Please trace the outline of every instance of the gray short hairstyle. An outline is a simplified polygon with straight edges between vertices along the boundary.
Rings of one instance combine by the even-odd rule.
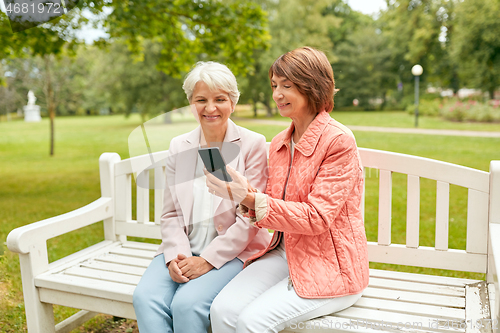
[[[234,107],[237,104],[240,94],[235,76],[228,67],[218,62],[209,61],[207,62],[198,62],[192,70],[187,75],[184,81],[183,88],[187,96],[188,101],[191,102],[192,96],[197,82],[202,81],[207,84],[210,89],[213,90],[219,89],[225,92],[229,95]]]

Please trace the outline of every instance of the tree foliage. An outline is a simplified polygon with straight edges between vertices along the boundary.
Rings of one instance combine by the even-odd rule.
[[[4,70],[8,73],[6,89],[0,89],[1,92],[10,90],[17,93],[8,102],[0,101],[0,107],[8,107],[11,113],[21,109],[27,102],[27,94],[29,90],[32,90],[37,98],[37,104],[40,105],[43,113],[48,112],[47,90],[47,76],[45,58],[39,57],[32,57],[13,59],[4,65]],[[85,89],[85,77],[87,73],[85,66],[80,57],[75,58],[61,55],[59,58],[48,56],[50,63],[51,61],[50,72],[52,83],[52,88],[53,98],[55,102],[55,111],[56,115],[68,115],[75,114],[82,100]]]
[[[133,1],[81,0],[77,7],[61,17],[37,27],[12,34],[8,18],[4,13],[0,13],[0,59],[41,56],[44,60],[44,90],[46,104],[50,117],[51,135],[50,154],[54,155],[54,118],[58,107],[53,87],[57,84],[52,74],[59,59],[52,56],[75,54],[77,47],[83,43],[76,36],[76,30],[89,21],[82,13],[89,10],[97,18],[94,23],[105,25],[111,37],[110,42],[117,40],[124,41],[136,59],[143,61],[143,71],[130,78],[128,68],[123,71],[120,76],[130,80],[122,81],[124,96],[122,101],[128,108],[140,106],[146,111],[162,109],[171,104],[173,99],[168,95],[168,84],[174,81],[164,74],[178,76],[188,70],[196,60],[218,57],[232,66],[235,73],[245,73],[251,65],[253,50],[266,48],[269,36],[266,27],[266,18],[261,8],[252,2],[237,0],[227,2],[215,0],[155,0]],[[148,47],[149,55],[154,55],[154,60],[144,61]],[[105,6],[112,12],[108,15],[100,15]],[[141,70],[140,66],[137,62],[133,68]],[[150,95],[162,97],[156,98],[143,98]],[[156,70],[151,68],[151,62],[155,63]],[[140,89],[131,83],[139,83]],[[6,84],[3,78],[0,84]]]
[[[70,114],[85,111],[93,113],[103,109],[126,113],[139,112],[145,117],[178,108],[186,103],[180,78],[199,60],[213,60],[223,62],[237,75],[241,93],[240,103],[253,103],[255,110],[263,104],[270,116],[273,112],[272,93],[269,84],[268,69],[278,56],[295,48],[306,45],[318,48],[326,53],[333,67],[338,93],[335,98],[336,108],[350,106],[355,98],[363,108],[405,107],[407,102],[413,102],[413,77],[410,70],[418,62],[425,68],[421,80],[423,87],[429,84],[444,88],[451,87],[455,92],[465,84],[493,93],[499,84],[499,0],[387,0],[387,8],[376,18],[351,9],[346,0],[226,0],[146,0],[138,2],[101,0],[84,0],[69,14],[47,24],[15,34],[11,33],[5,15],[0,13],[0,56],[4,69],[11,65],[4,59],[26,57],[15,66],[24,66],[33,72],[16,71],[16,76],[2,79],[10,86],[0,89],[0,111],[16,109],[4,103],[25,103],[29,81],[44,76],[53,80],[39,80],[53,85],[53,93],[45,96],[42,88],[37,94],[48,110],[52,99],[54,114]],[[94,24],[104,26],[111,38],[96,42],[94,46],[85,46],[76,38],[75,29],[88,21],[83,14],[86,10],[94,14]],[[60,88],[59,81],[71,86],[72,93]]]
[[[186,95],[182,89],[182,80],[167,75],[157,69],[161,56],[161,46],[155,43],[145,43],[143,53],[143,61],[135,61],[133,55],[123,43],[115,43],[106,50],[93,49],[86,52],[85,61],[89,63],[89,78],[92,83],[88,85],[87,94],[85,100],[85,108],[90,109],[112,108],[112,110],[129,114],[133,111],[137,111],[145,118],[149,115],[153,115],[166,112],[187,105]]]
[[[144,39],[160,46],[161,50],[158,61],[158,68],[164,72],[176,76],[190,69],[194,61],[217,57],[226,63],[231,64],[234,72],[242,74],[246,73],[252,61],[252,53],[254,49],[260,49],[268,47],[267,43],[269,36],[266,26],[266,16],[262,9],[251,1],[183,0],[145,0],[141,1],[115,1],[108,5],[114,10],[106,19],[106,24],[112,37],[117,37],[125,40],[131,51],[141,59],[144,55]]]
[[[442,88],[450,87],[456,93],[463,84],[471,88],[478,88],[489,92],[491,99],[500,84],[500,19],[500,2],[496,0],[396,0],[388,2],[388,8],[381,17],[382,30],[387,36],[392,55],[392,62],[401,68],[401,77],[403,82],[411,78],[410,67],[419,62],[424,68],[423,81]]]
[[[446,20],[449,14],[444,6],[445,0],[397,0],[388,2],[388,8],[382,15],[380,19],[381,30],[387,39],[388,43],[388,47],[391,53],[391,61],[393,65],[392,71],[398,74],[402,82],[407,82],[412,80],[411,70],[413,65],[418,64],[422,65],[425,70],[422,79],[426,80],[440,64],[442,58],[444,45],[440,40],[440,36]]]
[[[370,101],[376,99],[382,100],[382,107],[390,90],[395,90],[398,79],[396,74],[392,71],[391,54],[390,50],[387,46],[388,41],[380,31],[374,28],[375,22],[369,22],[347,35],[345,40],[338,43],[335,49],[335,53],[339,60],[334,63],[333,67],[336,79],[336,86],[339,90],[335,98],[336,104],[340,106],[347,106],[352,105],[352,101],[357,98],[359,105],[365,107],[370,107]]]
[[[54,56],[59,57],[63,52],[67,55],[74,54],[76,49],[80,43],[75,36],[75,29],[79,27],[82,23],[87,20],[83,17],[78,17],[78,11],[70,11],[68,15],[62,16],[37,27],[13,33],[10,27],[10,23],[6,14],[0,11],[0,59],[9,59],[21,57],[40,57],[44,59],[43,64],[43,70],[45,74],[43,90],[50,119],[50,156],[54,155],[54,122],[56,105],[55,94],[53,87],[54,82],[51,76],[51,67],[54,62]]]
[[[251,102],[256,109],[258,103],[263,103],[267,110],[268,115],[272,115],[272,93],[268,73],[270,67],[275,60],[281,55],[298,47],[307,45],[323,50],[331,60],[335,59],[332,49],[333,45],[328,33],[332,27],[338,27],[341,20],[326,10],[331,2],[327,0],[259,0],[258,4],[268,13],[269,21],[269,29],[271,36],[271,47],[267,50],[255,50],[253,54],[254,64],[251,73],[247,77],[243,88],[241,100],[246,103]]]
[[[460,75],[465,82],[468,82],[474,86],[488,92],[491,98],[494,98],[494,92],[500,85],[500,2],[497,0],[468,0],[459,2],[456,7],[455,16],[455,25],[451,41],[451,56],[453,60],[458,66]]]

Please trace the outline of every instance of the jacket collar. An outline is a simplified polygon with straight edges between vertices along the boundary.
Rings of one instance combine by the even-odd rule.
[[[310,156],[314,151],[316,147],[320,137],[331,118],[328,112],[324,111],[318,112],[318,114],[309,125],[304,133],[300,139],[298,143],[295,144],[294,149],[296,149],[305,156]],[[291,140],[291,137],[295,127],[293,121],[290,126],[286,131],[280,143],[275,150],[277,151],[285,145],[289,144]]]

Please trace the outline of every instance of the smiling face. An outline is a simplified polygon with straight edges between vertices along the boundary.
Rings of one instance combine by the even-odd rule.
[[[196,83],[193,93],[191,103],[194,107],[195,115],[203,129],[210,132],[214,131],[218,133],[221,129],[225,134],[225,130],[227,127],[227,121],[234,108],[234,106],[230,98],[228,93],[221,90],[211,90],[205,82],[200,81]]]
[[[276,103],[281,116],[293,119],[301,118],[311,113],[308,107],[308,100],[306,96],[299,91],[296,85],[285,77],[277,76],[273,74],[271,82],[273,93],[273,99]]]

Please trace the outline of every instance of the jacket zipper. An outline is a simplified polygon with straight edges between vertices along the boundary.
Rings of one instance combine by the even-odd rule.
[[[286,195],[286,191],[288,184],[291,171],[291,167],[293,162],[293,156],[291,156],[291,140],[288,147],[287,145],[287,147],[289,150],[290,161],[288,170],[287,177],[285,185],[284,194],[283,200],[285,200]],[[288,291],[292,290],[293,286],[293,282],[290,276],[288,278],[288,282],[287,289]]]
[[[291,144],[290,142],[287,146],[286,144],[287,149],[289,149],[288,155],[290,158],[286,180],[284,188],[284,192],[283,199],[284,201],[286,196],[286,191],[288,184],[291,171],[291,167],[293,162],[293,158],[291,155]]]
[[[274,231],[278,233],[275,240],[272,243],[269,247],[269,250],[271,250],[275,248],[280,241],[282,236],[281,232],[277,231]]]

